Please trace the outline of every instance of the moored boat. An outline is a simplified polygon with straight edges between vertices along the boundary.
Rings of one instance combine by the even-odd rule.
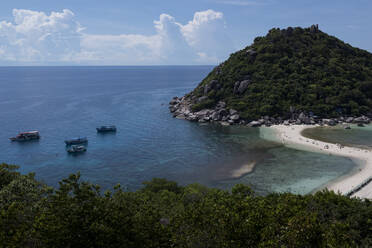
[[[40,139],[40,135],[38,131],[30,131],[28,132],[22,132],[17,135],[17,136],[9,138],[12,141],[25,141],[36,140]]]
[[[104,126],[98,127],[96,128],[97,132],[101,133],[108,132],[115,132],[117,131],[116,126],[112,125],[110,126]]]
[[[87,150],[85,146],[79,145],[74,145],[70,147],[67,151],[69,153],[75,154],[78,153],[86,152],[86,150]]]
[[[65,144],[68,145],[74,145],[88,143],[88,139],[85,137],[81,137],[77,138],[68,140],[65,140]]]

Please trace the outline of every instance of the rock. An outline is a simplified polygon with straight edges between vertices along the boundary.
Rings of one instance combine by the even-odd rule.
[[[213,112],[211,115],[211,119],[215,121],[219,121],[221,118],[220,114],[218,113],[220,112]]]
[[[324,148],[325,149],[329,149],[329,145],[325,145]]]
[[[245,52],[250,56],[256,56],[257,54],[257,52],[252,49],[249,49]]]
[[[199,111],[195,113],[194,113],[197,117],[201,118],[205,118],[203,117],[206,116],[210,113],[210,110],[208,109],[204,109]]]
[[[251,121],[248,125],[248,126],[253,127],[258,127],[262,125],[262,123],[258,121]]]
[[[174,106],[170,106],[169,108],[171,113],[175,112],[177,109],[178,108]]]
[[[229,112],[225,109],[220,109],[218,112],[219,115],[222,116],[227,116]]]
[[[287,126],[291,124],[288,122],[290,121],[286,120],[282,123]]]
[[[229,122],[223,121],[219,123],[223,126],[228,126],[231,124]]]
[[[184,114],[180,114],[175,117],[178,119],[186,119],[186,116]]]
[[[265,123],[265,119],[262,118],[257,121],[261,124],[259,125],[261,125]]]
[[[174,97],[169,103],[170,105],[174,105],[180,102],[181,101],[177,98],[179,97]]]
[[[216,108],[217,108],[221,109],[226,107],[226,103],[222,101],[219,101],[216,106]]]
[[[299,119],[297,119],[295,123],[297,125],[299,125],[303,122]]]
[[[199,97],[197,100],[198,103],[202,102],[208,99],[208,96],[201,96],[203,97]]]
[[[230,119],[229,118],[228,123],[233,124],[234,124],[234,121]]]
[[[248,87],[251,81],[249,80],[244,80],[240,82],[236,82],[234,85],[234,88],[233,93],[236,94],[243,94]]]
[[[237,122],[240,118],[241,117],[237,114],[233,114],[235,115],[230,116],[230,120],[235,121],[233,122]]]
[[[248,87],[251,82],[250,80],[243,80],[245,81],[241,81],[239,86],[238,91],[239,94],[243,94]]]
[[[370,123],[370,119],[369,118],[365,116],[361,116],[361,117],[356,118],[353,120],[353,124],[354,123],[360,124],[358,123],[364,124],[368,124]]]
[[[212,89],[217,90],[220,88],[220,85],[217,80],[212,80],[212,81],[204,86],[204,93],[205,95],[209,93]]]
[[[353,117],[349,117],[344,121],[347,123],[352,123],[354,119]]]
[[[319,27],[318,24],[314,24],[316,25],[312,25],[310,28],[310,32],[312,33],[315,33],[319,31]]]
[[[239,112],[233,109],[229,109],[229,113],[230,115],[234,115],[238,113]]]
[[[238,81],[234,83],[233,94],[237,94],[240,83],[239,81]]]
[[[322,119],[322,123],[330,126],[335,126],[336,124],[336,122],[332,119]]]

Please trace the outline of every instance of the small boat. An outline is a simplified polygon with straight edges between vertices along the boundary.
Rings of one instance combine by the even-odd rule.
[[[77,138],[68,140],[65,140],[66,145],[74,145],[88,143],[88,139],[85,137],[81,137]]]
[[[31,131],[27,132],[22,132],[20,133],[15,137],[8,138],[12,141],[25,141],[36,140],[40,139],[40,135],[38,131]]]
[[[111,132],[115,132],[117,131],[116,126],[112,125],[110,126],[105,126],[97,127],[96,129],[98,133]]]
[[[73,145],[66,151],[69,153],[75,154],[78,153],[86,152],[86,150],[87,150],[85,146],[79,145]]]

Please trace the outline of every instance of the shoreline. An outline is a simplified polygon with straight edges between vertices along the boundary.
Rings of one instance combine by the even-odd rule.
[[[267,139],[273,139],[278,142],[279,142],[288,147],[301,150],[345,157],[352,159],[357,165],[355,169],[344,175],[331,181],[324,185],[318,187],[313,191],[317,191],[326,188],[345,195],[349,195],[354,197],[367,198],[372,199],[372,181],[354,193],[350,193],[372,177],[372,151],[356,147],[346,146],[342,147],[337,144],[330,143],[312,139],[302,136],[302,130],[319,126],[320,125],[274,125],[268,128],[274,131],[273,137],[263,137]]]

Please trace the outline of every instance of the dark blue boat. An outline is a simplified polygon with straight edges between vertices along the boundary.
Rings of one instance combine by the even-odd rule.
[[[116,126],[112,125],[110,126],[104,126],[98,127],[96,128],[97,132],[101,133],[108,132],[115,132],[117,131]]]
[[[85,137],[81,137],[77,138],[68,140],[65,140],[66,145],[72,145],[81,144],[88,143],[88,139]]]

